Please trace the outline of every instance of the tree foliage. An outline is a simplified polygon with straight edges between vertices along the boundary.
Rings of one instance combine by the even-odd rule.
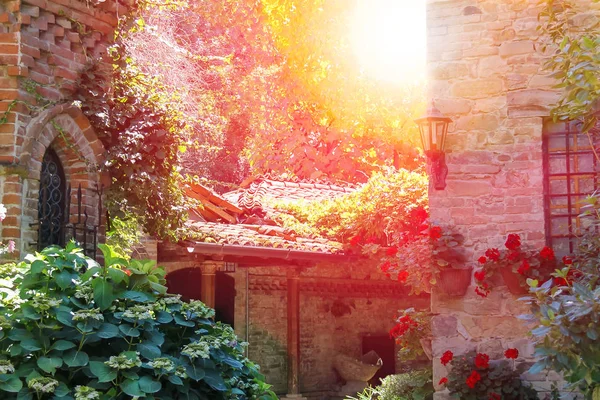
[[[0,391],[2,399],[57,399],[71,400],[96,399],[100,400],[137,398],[154,399],[275,399],[263,382],[257,367],[243,356],[243,344],[238,341],[231,327],[213,322],[214,311],[199,301],[184,303],[177,296],[167,295],[164,283],[164,271],[148,261],[126,261],[107,246],[102,247],[106,265],[102,267],[83,255],[82,251],[70,243],[65,250],[52,246],[16,265],[5,265],[0,271],[2,286],[0,308]]]

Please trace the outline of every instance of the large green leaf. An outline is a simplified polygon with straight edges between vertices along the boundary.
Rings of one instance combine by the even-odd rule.
[[[97,306],[103,311],[109,308],[115,298],[112,284],[108,282],[104,279],[100,277],[96,277],[92,282],[94,300]]]
[[[139,351],[141,355],[149,359],[153,359],[161,356],[161,350],[155,345],[149,342],[145,342],[137,345],[137,351]]]
[[[221,376],[219,371],[213,369],[213,370],[208,369],[203,372],[205,372],[204,381],[210,386],[214,389],[220,391],[226,391],[227,387],[224,381]]]
[[[115,283],[118,284],[122,282],[127,279],[127,275],[123,270],[115,268],[108,268],[107,273],[108,271],[108,274]]]
[[[124,393],[125,393],[130,396],[135,397],[143,397],[145,393],[140,390],[140,386],[138,381],[128,379],[121,383],[120,386]]]
[[[148,376],[144,376],[139,379],[139,389],[146,393],[154,393],[159,392],[162,386],[161,383],[153,380]]]
[[[38,340],[31,338],[26,339],[22,340],[20,344],[22,348],[28,351],[37,351],[42,349],[41,345]]]
[[[59,357],[47,357],[43,356],[37,359],[37,363],[38,367],[44,371],[48,373],[53,375],[56,369],[61,367],[63,363],[62,359]]]
[[[72,342],[65,340],[58,340],[52,344],[51,349],[61,351],[68,350],[75,347],[77,346]]]
[[[71,350],[64,355],[63,358],[65,364],[70,367],[81,367],[87,365],[89,358],[85,352],[81,351]]]
[[[99,382],[101,383],[105,382],[109,382],[117,378],[117,372],[111,368],[102,361],[90,361],[89,364],[91,372],[97,377]]]
[[[61,289],[65,289],[69,287],[72,284],[73,274],[66,270],[63,270],[58,273],[55,273],[54,276],[56,282]]]
[[[140,333],[139,329],[135,328],[132,326],[128,324],[122,324],[117,328],[126,336],[135,337],[139,337]]]
[[[108,339],[119,336],[119,330],[117,326],[113,324],[107,323],[103,323],[100,327],[98,331],[96,333],[99,337],[104,339]]]
[[[204,378],[205,374],[204,370],[201,368],[194,365],[189,365],[187,366],[186,367],[186,372],[190,378],[196,381],[199,381]]]
[[[72,322],[72,315],[70,312],[64,311],[58,311],[56,315],[56,319],[63,324],[67,326],[72,327],[74,326]]]
[[[17,393],[21,390],[23,386],[23,382],[17,377],[15,376],[11,376],[7,381],[0,383],[0,390],[7,392],[13,393]]]

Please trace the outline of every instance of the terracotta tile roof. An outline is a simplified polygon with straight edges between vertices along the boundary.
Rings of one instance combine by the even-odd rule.
[[[252,179],[242,184],[240,189],[219,196],[200,185],[192,185],[186,190],[189,196],[199,201],[204,206],[190,211],[189,228],[198,234],[197,241],[206,243],[288,249],[320,253],[338,254],[342,252],[342,244],[321,238],[309,238],[301,237],[280,227],[266,224],[273,222],[267,216],[277,212],[269,206],[276,200],[291,202],[303,200],[312,201],[331,199],[353,192],[359,186],[346,183],[334,183],[323,181],[293,180],[292,181],[273,178],[267,175]],[[265,219],[252,215],[257,209],[267,214]],[[251,221],[244,224],[239,221]]]
[[[274,179],[267,175],[242,184],[242,188],[236,191],[224,194],[223,197],[234,204],[245,210],[251,210],[257,207],[262,209],[268,213],[273,211],[269,205],[272,201],[279,201],[292,202],[301,200],[308,201],[315,201],[331,199],[353,192],[358,188],[358,185],[347,183],[334,183],[318,180],[295,180],[289,181]]]
[[[320,253],[338,254],[342,252],[342,246],[340,243],[329,241],[325,239],[318,239],[301,238],[285,232],[284,228],[266,225],[227,224],[197,221],[187,224],[191,229],[200,235],[200,238],[192,239],[202,242],[232,245],[287,249]]]

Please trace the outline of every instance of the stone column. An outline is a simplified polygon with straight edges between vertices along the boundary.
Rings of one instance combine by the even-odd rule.
[[[224,262],[218,261],[204,261],[200,267],[202,276],[201,285],[201,291],[200,293],[201,301],[211,308],[215,307],[216,301],[215,303],[216,287],[215,283],[216,281],[216,272],[223,263]]]
[[[289,269],[287,277],[287,351],[288,361],[287,365],[288,369],[288,393],[284,399],[306,399],[299,393],[299,367],[300,345],[300,326],[299,322],[300,316],[299,287],[299,276],[297,270]]]

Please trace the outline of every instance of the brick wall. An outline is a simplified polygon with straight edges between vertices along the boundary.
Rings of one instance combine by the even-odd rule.
[[[489,247],[502,247],[508,233],[519,233],[527,245],[540,246],[545,243],[542,150],[543,125],[560,93],[552,88],[554,81],[542,67],[545,55],[540,51],[537,31],[538,1],[488,0],[427,0],[429,95],[442,112],[453,119],[447,139],[447,160],[449,171],[446,190],[430,192],[431,217],[439,224],[456,228],[465,235],[471,263]],[[525,370],[532,359],[532,346],[524,338],[528,329],[514,316],[525,310],[504,287],[497,287],[487,299],[476,298],[471,287],[468,295],[459,299],[451,299],[439,294],[432,295],[432,310],[439,314],[433,349],[436,358],[449,348],[459,355],[471,349],[485,350],[500,358],[502,349],[519,347],[521,368]],[[537,388],[547,390],[550,384],[545,375],[525,377],[535,381]],[[447,374],[437,358],[434,363],[434,383]],[[448,398],[441,390],[436,399]]]
[[[1,226],[3,240],[16,240],[18,252],[12,256],[18,257],[33,249],[32,245],[36,240],[36,228],[29,225],[37,220],[37,206],[41,160],[47,148],[52,147],[58,154],[70,183],[76,189],[80,183],[83,190],[84,206],[90,217],[90,224],[98,221],[96,188],[109,182],[98,171],[97,166],[103,162],[104,149],[86,119],[78,108],[69,104],[80,72],[86,64],[105,50],[119,15],[127,11],[118,1],[102,2],[98,5],[82,0],[4,0],[0,6],[0,199],[8,208],[8,217]]]

